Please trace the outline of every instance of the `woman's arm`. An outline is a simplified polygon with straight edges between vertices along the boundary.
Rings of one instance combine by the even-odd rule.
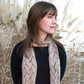
[[[12,78],[14,82],[14,84],[22,84],[18,82],[21,82],[22,78],[20,77],[22,77],[21,68],[21,60],[19,54],[17,54],[17,49],[19,45],[18,43],[14,48],[11,56],[11,72]]]
[[[59,46],[58,47],[59,54],[60,62],[61,69],[61,73],[60,82],[62,80],[65,73],[66,66],[67,62],[67,58],[66,54],[65,49]]]

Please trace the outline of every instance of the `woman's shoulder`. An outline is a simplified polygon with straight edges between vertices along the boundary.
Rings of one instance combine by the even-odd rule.
[[[14,47],[16,49],[22,45],[23,41],[19,41],[21,42],[16,43]]]
[[[20,54],[20,52],[22,49],[23,45],[23,41],[21,41],[16,44],[15,45],[13,49],[13,52],[17,53],[15,54]]]
[[[57,46],[59,54],[59,57],[63,58],[61,57],[66,58],[66,50],[62,43],[56,40],[55,41],[55,42]]]
[[[62,43],[57,40],[54,40],[58,48],[59,49],[64,51],[65,49]]]
[[[11,60],[15,62],[16,61],[17,62],[18,60],[18,62],[22,61],[23,55],[24,54],[20,53],[22,49],[23,45],[22,47],[22,41],[21,41],[17,43],[14,47],[12,51],[11,58]]]

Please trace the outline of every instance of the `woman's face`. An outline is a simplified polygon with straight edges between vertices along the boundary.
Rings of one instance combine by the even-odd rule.
[[[40,21],[39,24],[39,33],[40,35],[44,35],[45,33],[45,35],[49,34],[53,34],[55,30],[56,26],[56,16],[51,14],[49,11]]]

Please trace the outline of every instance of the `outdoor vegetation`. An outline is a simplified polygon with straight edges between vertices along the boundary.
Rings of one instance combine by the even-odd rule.
[[[13,84],[12,78],[11,77],[10,66],[11,54],[14,47],[16,43],[17,43],[25,38],[27,30],[26,24],[26,20],[29,8],[33,5],[32,4],[40,0],[31,0],[33,1],[25,0],[21,0],[25,2],[24,3],[21,8],[16,1],[17,0],[0,0],[0,84]],[[72,3],[71,4],[70,0],[67,0],[67,2],[65,6],[64,7],[62,14],[63,14],[61,18],[59,20],[60,15],[58,15],[58,19],[57,28],[54,35],[56,39],[60,41],[64,46],[66,50],[67,54],[67,66],[65,74],[63,79],[61,83],[62,84],[84,84],[84,27],[84,20],[81,20],[80,17],[73,17],[73,16],[70,11],[70,7]],[[44,1],[54,2],[54,0],[46,0]]]

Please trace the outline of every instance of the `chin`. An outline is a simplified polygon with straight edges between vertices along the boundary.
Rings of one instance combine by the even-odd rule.
[[[50,34],[54,34],[54,31],[53,31],[51,32],[50,33]]]
[[[49,34],[54,34],[54,32],[50,32]]]

